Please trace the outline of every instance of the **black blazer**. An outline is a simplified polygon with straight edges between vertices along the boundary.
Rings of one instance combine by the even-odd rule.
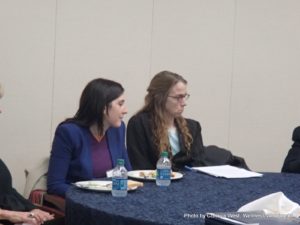
[[[172,170],[181,170],[185,165],[190,166],[203,166],[222,165],[227,164],[245,168],[248,168],[245,162],[242,158],[232,155],[230,151],[214,146],[210,146],[204,147],[201,132],[201,127],[198,121],[190,119],[186,119],[188,128],[193,138],[193,142],[190,151],[188,152],[184,145],[184,141],[180,130],[178,130],[180,148],[180,152],[173,156],[172,161]],[[155,169],[159,157],[158,152],[153,142],[153,133],[151,127],[152,121],[148,113],[140,113],[130,118],[127,127],[127,149],[132,168],[135,170],[150,169]]]
[[[289,151],[286,157],[282,168],[282,172],[299,173],[300,173],[300,126],[298,127],[296,127],[293,132],[292,139],[295,142],[292,144],[292,148]]]

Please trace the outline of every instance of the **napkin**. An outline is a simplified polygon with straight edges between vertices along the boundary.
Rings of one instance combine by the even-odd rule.
[[[300,216],[300,208],[299,204],[296,203],[287,198],[282,192],[277,192],[265,196],[249,203],[241,207],[237,212],[256,211],[262,210],[266,214],[280,214],[289,215],[293,216],[298,217]]]
[[[132,180],[128,180],[128,187],[131,188],[139,187],[143,187],[144,184],[141,182],[136,181]]]

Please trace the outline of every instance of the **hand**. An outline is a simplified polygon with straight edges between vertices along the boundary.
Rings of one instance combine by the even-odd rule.
[[[42,224],[46,221],[54,219],[54,216],[49,213],[45,211],[43,211],[39,209],[35,209],[33,210],[29,213],[29,217],[34,218],[36,220],[37,224]]]
[[[28,212],[13,211],[9,210],[2,210],[2,219],[8,220],[13,223],[16,224],[22,224],[24,223],[32,225],[39,225],[34,217],[30,217],[30,213]]]
[[[50,214],[49,213],[38,209],[35,209],[30,212],[25,212],[6,210],[1,210],[2,212],[2,218],[8,220],[13,223],[16,224],[20,224],[24,223],[32,225],[40,225],[44,223],[45,221],[50,220],[54,218],[54,216]]]

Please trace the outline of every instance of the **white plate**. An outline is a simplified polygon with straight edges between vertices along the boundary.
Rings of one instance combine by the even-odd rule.
[[[144,180],[155,180],[156,178],[155,179],[156,170],[133,170],[128,172],[128,177]],[[171,180],[174,180],[181,179],[183,176],[184,175],[178,172],[172,172],[172,175]]]
[[[111,192],[112,188],[112,181],[106,181],[96,180],[93,180],[89,181],[82,181],[74,183],[75,186],[80,188],[90,190],[104,192]],[[137,189],[137,186],[131,188],[127,190],[130,191]]]

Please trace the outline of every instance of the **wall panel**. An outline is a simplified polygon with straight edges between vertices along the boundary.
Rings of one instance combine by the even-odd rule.
[[[234,23],[234,1],[206,1],[192,0],[188,1],[172,0],[167,1],[155,1],[154,12],[152,55],[152,68],[153,74],[161,70],[170,70],[183,75],[189,82],[189,90],[191,97],[186,108],[185,116],[199,120],[202,126],[204,141],[205,144],[217,144],[227,148],[228,142],[228,128],[229,108],[232,62],[233,35]]]
[[[300,81],[299,71],[300,67],[298,60],[300,55],[300,33],[298,28],[300,24],[300,1],[238,1],[237,9],[234,62],[234,75],[232,93],[232,117],[230,146],[238,151],[245,156],[251,167],[263,171],[280,171],[283,162],[291,143],[291,135],[293,128],[299,124],[299,118],[300,104],[297,104],[298,96],[297,91],[297,87]],[[271,162],[269,159],[271,155],[275,160]]]
[[[75,111],[77,110],[79,97],[83,88],[88,81],[97,77],[103,77],[121,82],[126,90],[127,102],[129,114],[126,119],[135,112],[142,103],[143,99],[139,93],[144,93],[147,80],[145,80],[149,73],[150,47],[152,5],[152,1],[127,0],[125,1],[89,1],[89,2],[69,0],[70,1],[59,1],[58,7],[57,26],[56,51],[55,81],[54,88],[54,108],[53,129],[62,120],[66,117],[74,115]]]
[[[12,1],[1,1],[0,13],[1,15],[0,25],[1,29],[0,40],[0,81],[5,87],[5,94],[4,98],[0,100],[1,108],[3,112],[0,116],[0,131],[1,157],[7,164],[11,171],[15,187],[22,192],[25,180],[24,168],[29,168],[36,164],[40,159],[49,154],[50,139],[52,83],[53,67],[54,31],[55,1]]]

